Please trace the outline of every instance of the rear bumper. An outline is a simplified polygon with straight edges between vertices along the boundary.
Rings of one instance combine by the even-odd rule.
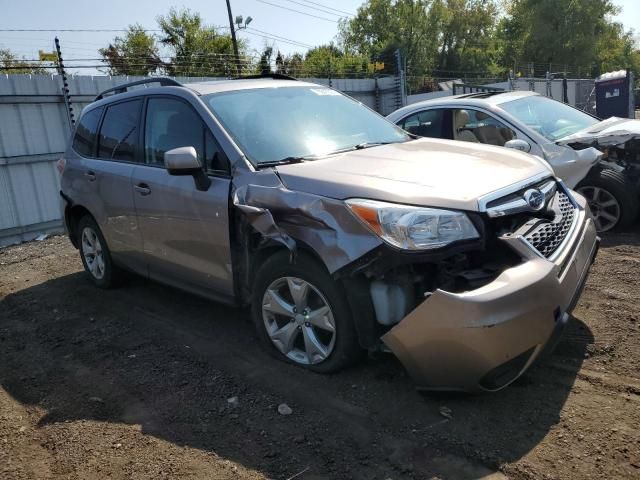
[[[578,300],[599,246],[599,240],[593,222],[585,210],[581,210],[578,225],[560,260],[551,261],[539,256],[532,256],[524,263],[506,270],[492,282],[476,290],[462,293],[454,293],[437,290],[384,336],[383,340],[401,361],[420,387],[433,390],[494,391],[503,388],[521,375],[546,348],[558,340],[561,331]]]

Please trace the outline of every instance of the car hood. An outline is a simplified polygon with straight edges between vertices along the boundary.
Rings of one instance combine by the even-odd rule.
[[[576,143],[580,143],[587,144],[596,143],[601,146],[619,145],[624,143],[633,138],[640,138],[640,120],[612,117],[565,137],[555,142],[561,145],[566,145]]]
[[[290,189],[337,199],[356,198],[365,198],[398,203],[475,211],[479,209],[478,199],[485,195],[545,174],[552,175],[552,171],[535,157],[514,150],[485,145],[436,139],[419,139],[404,143],[385,145],[347,152],[322,159],[276,167],[283,184]]]

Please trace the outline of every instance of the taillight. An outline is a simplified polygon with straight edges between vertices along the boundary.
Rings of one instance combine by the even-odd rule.
[[[66,161],[64,158],[60,158],[57,162],[56,164],[56,168],[57,168],[59,174],[62,175],[64,171],[66,165]]]

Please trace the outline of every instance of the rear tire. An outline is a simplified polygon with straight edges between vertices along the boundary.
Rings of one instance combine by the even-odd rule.
[[[113,264],[107,244],[101,231],[94,219],[89,215],[84,215],[77,224],[76,238],[78,239],[78,246],[81,258],[85,271],[94,284],[100,288],[106,289],[111,288],[116,285],[119,272]]]
[[[624,229],[632,225],[637,218],[640,200],[637,187],[629,181],[624,174],[608,168],[604,168],[589,175],[575,189],[586,198],[594,218],[599,232],[604,232],[616,229]]]
[[[252,315],[259,339],[266,349],[280,359],[319,373],[335,372],[353,363],[362,356],[363,351],[359,344],[350,309],[344,293],[322,265],[312,257],[302,252],[298,253],[295,263],[290,263],[288,250],[271,255],[258,269],[253,286]]]

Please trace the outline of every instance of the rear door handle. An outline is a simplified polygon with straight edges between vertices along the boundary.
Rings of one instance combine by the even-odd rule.
[[[92,182],[96,180],[96,174],[92,171],[87,171],[85,174],[86,178],[87,176],[88,181]]]
[[[137,192],[144,196],[151,194],[151,190],[147,184],[143,183],[140,183],[136,185],[135,184],[134,188]]]

